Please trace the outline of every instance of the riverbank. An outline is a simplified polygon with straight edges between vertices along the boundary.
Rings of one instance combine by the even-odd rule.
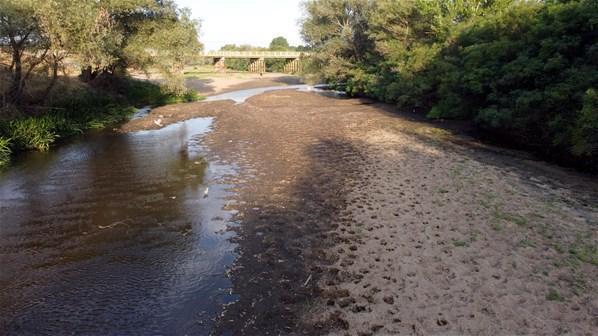
[[[95,130],[115,126],[130,118],[137,108],[144,106],[159,106],[183,102],[196,101],[203,98],[194,91],[189,91],[180,95],[164,91],[161,87],[153,83],[127,78],[114,78],[110,84],[110,88],[93,87],[72,78],[61,78],[53,97],[46,102],[44,106],[26,105],[19,107],[9,105],[0,107],[0,168],[10,165],[11,157],[25,151],[47,151],[57,143],[74,135],[81,134],[89,130]]]
[[[158,128],[156,118],[164,125],[195,117],[214,116],[213,130],[202,140],[208,157],[239,167],[235,180],[235,218],[239,258],[230,272],[235,292],[241,299],[229,307],[220,320],[218,330],[241,335],[266,334],[343,334],[360,335],[404,333],[417,334],[444,333],[470,334],[557,333],[589,334],[594,329],[598,310],[597,263],[598,187],[594,179],[543,163],[526,160],[490,149],[437,124],[424,122],[384,104],[355,99],[340,100],[297,91],[275,91],[256,96],[237,106],[231,101],[188,103],[157,108],[144,118],[124,124],[122,131]]]

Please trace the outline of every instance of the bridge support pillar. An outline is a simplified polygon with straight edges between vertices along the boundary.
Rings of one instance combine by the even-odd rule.
[[[218,58],[213,58],[213,63],[216,70],[222,71],[226,71],[225,57],[220,57]]]
[[[266,72],[266,68],[264,58],[251,58],[250,60],[249,69],[247,69],[251,72],[257,73],[261,73]]]
[[[294,58],[296,59],[287,59],[283,69],[284,74],[285,73],[296,73],[300,71],[301,63],[299,58]]]

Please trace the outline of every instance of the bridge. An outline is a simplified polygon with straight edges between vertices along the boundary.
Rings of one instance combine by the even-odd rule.
[[[299,71],[301,67],[301,60],[309,56],[309,53],[296,51],[212,51],[210,52],[203,53],[199,56],[206,58],[211,58],[216,68],[222,69],[226,69],[225,62],[226,58],[230,58],[237,59],[241,58],[246,59],[250,59],[249,70],[251,72],[265,72],[266,68],[265,63],[265,59],[282,59],[287,60],[283,71],[287,73],[294,73]]]

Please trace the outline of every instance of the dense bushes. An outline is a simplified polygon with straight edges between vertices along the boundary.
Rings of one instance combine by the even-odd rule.
[[[496,14],[483,18],[457,36],[457,40],[442,54],[443,58],[438,61],[448,63],[448,71],[439,74],[439,90],[438,101],[432,112],[434,117],[459,117],[473,119],[481,126],[517,143],[522,144],[551,158],[565,160],[569,158],[585,160],[593,156],[589,149],[598,145],[586,132],[580,132],[598,111],[592,105],[592,87],[598,86],[598,47],[595,26],[598,21],[596,6],[589,3],[573,2],[548,6],[514,6],[504,13]]]
[[[535,151],[550,159],[598,172],[598,111],[597,107],[598,69],[598,3],[590,0],[570,1],[524,2],[507,0],[485,1],[428,1],[420,0],[397,2],[389,0],[371,1],[310,1],[306,3],[308,15],[303,25],[303,35],[319,52],[320,72],[327,81],[347,81],[347,91],[352,94],[369,96],[421,111],[431,118],[457,118],[471,120],[493,138]],[[336,4],[335,11],[343,17],[346,27],[334,29],[333,18],[319,7],[327,6],[331,9],[331,4]]]

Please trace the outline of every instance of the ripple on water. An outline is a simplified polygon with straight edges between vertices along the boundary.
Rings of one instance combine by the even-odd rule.
[[[235,299],[228,294],[229,282],[223,274],[234,258],[233,247],[227,240],[231,234],[224,230],[232,214],[222,210],[230,187],[216,183],[220,175],[230,173],[231,167],[212,164],[208,170],[201,156],[201,138],[210,128],[212,118],[198,118],[153,131],[145,131],[129,134],[95,134],[60,147],[50,153],[32,153],[24,157],[12,168],[0,177],[0,266],[0,334],[60,334],[74,332],[78,334],[204,334],[210,329],[211,319],[220,312],[221,304]],[[209,185],[209,197],[203,198],[204,189]]]

